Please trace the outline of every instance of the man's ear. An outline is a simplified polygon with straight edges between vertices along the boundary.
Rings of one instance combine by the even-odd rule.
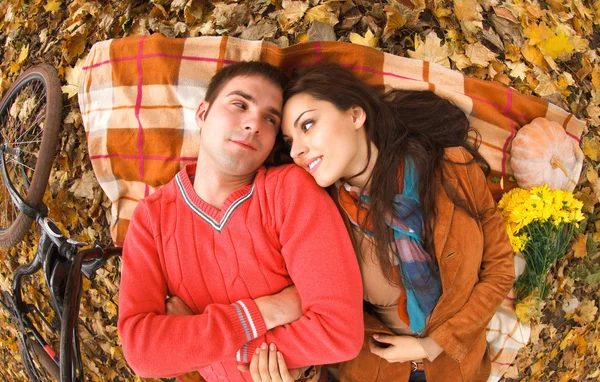
[[[352,122],[354,125],[356,130],[357,130],[363,127],[366,121],[366,113],[362,107],[355,105],[350,108],[350,111]]]
[[[201,127],[202,123],[203,123],[207,113],[209,107],[209,103],[206,101],[202,101],[199,106],[196,112],[195,118],[197,126]]]

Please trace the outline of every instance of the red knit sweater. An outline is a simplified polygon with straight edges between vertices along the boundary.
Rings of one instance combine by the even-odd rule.
[[[237,364],[249,362],[256,347],[264,342],[276,344],[290,368],[316,364],[335,363],[353,358],[359,351],[363,342],[362,288],[359,270],[350,240],[334,203],[306,172],[293,165],[259,170],[253,183],[234,192],[219,211],[205,202],[195,193],[191,177],[195,172],[195,165],[188,165],[170,183],[140,202],[133,215],[124,245],[118,325],[126,360],[138,375],[146,377],[170,377],[198,369],[206,380],[251,381],[250,374],[237,371]],[[294,283],[301,297],[304,316],[292,323],[268,331],[253,299],[278,292]],[[179,296],[194,312],[195,316],[165,316],[165,300],[166,296]]]

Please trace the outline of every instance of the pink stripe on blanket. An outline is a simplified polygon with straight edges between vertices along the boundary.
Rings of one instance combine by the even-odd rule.
[[[523,119],[527,120],[531,120],[532,118],[526,116],[516,112],[504,109],[504,110],[502,106],[492,102],[475,96],[467,95],[468,96],[473,99],[492,106],[499,110],[503,110],[505,112],[507,112],[513,116]]]
[[[385,76],[389,76],[397,78],[405,79],[415,81],[423,81],[412,78],[395,74],[394,73],[381,71],[371,68],[359,65],[342,65],[347,68],[351,68],[376,74],[380,74]]]
[[[143,43],[146,37],[147,36],[143,36],[140,40],[139,47],[137,63],[138,75],[137,95],[136,99],[135,112],[135,116],[138,122],[138,147],[139,169],[139,173],[140,179],[144,179],[144,168],[143,145],[143,127],[139,116],[140,112],[140,108],[142,99],[142,80],[143,78],[142,61]],[[145,196],[149,196],[149,188],[146,183],[145,192]]]
[[[579,138],[573,134],[565,130],[566,134],[577,141],[579,144],[580,142],[580,138]]]
[[[227,60],[215,58],[206,57],[184,56],[162,53],[154,53],[152,54],[144,54],[136,56],[124,57],[118,58],[102,61],[93,65],[85,66],[81,69],[87,70],[101,66],[116,62],[129,61],[135,60],[142,59],[157,57],[164,57],[177,59],[182,60],[196,61],[213,62],[218,62],[228,64],[233,64],[239,62],[234,60]]]
[[[148,156],[144,155],[143,158],[146,160],[153,160],[176,161],[196,161],[198,157],[175,157],[153,156]],[[98,155],[90,156],[90,160],[94,160],[111,158],[116,157],[124,159],[138,159],[141,157],[138,155],[127,155],[115,153],[110,154]]]

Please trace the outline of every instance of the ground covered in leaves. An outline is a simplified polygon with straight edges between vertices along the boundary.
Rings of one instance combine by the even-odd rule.
[[[548,276],[553,285],[540,318],[532,323],[533,338],[506,375],[507,380],[558,381],[600,379],[600,317],[598,313],[600,273],[598,246],[600,239],[600,181],[598,174],[600,163],[600,62],[597,49],[600,45],[600,1],[560,0],[397,0],[383,1],[347,0],[337,1],[315,0],[277,2],[272,0],[207,2],[199,0],[105,1],[65,0],[2,0],[0,4],[0,91],[4,92],[23,70],[37,63],[46,62],[57,68],[62,81],[64,97],[63,129],[60,148],[45,198],[52,216],[64,231],[84,241],[110,244],[107,226],[109,204],[94,177],[86,148],[86,139],[76,98],[78,76],[83,60],[95,42],[113,38],[159,32],[170,37],[226,35],[248,39],[264,39],[283,47],[309,40],[337,40],[370,46],[390,53],[434,62],[481,79],[498,81],[521,92],[542,97],[572,112],[588,124],[581,145],[586,157],[576,196],[584,201],[586,217],[572,247]],[[116,319],[120,263],[116,260],[108,264],[92,282],[86,281],[81,311],[81,333],[88,379],[106,381],[136,379],[122,358],[116,328]],[[0,358],[5,366],[0,371],[2,380],[26,380],[16,346],[16,332],[3,311],[0,315]],[[17,248],[0,252],[0,286],[7,291],[12,279],[12,271],[33,256],[35,235],[31,235]],[[40,300],[41,288],[35,280],[27,291],[30,300]]]

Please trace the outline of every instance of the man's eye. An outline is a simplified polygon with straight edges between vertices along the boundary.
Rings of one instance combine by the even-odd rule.
[[[278,124],[277,123],[277,122],[276,118],[275,118],[271,116],[268,116],[264,118],[270,123],[274,125]]]
[[[313,126],[314,123],[315,122],[311,120],[307,120],[301,124],[301,127],[302,131],[306,132],[307,131]]]
[[[240,102],[234,102],[233,105],[237,107],[245,110],[246,109],[246,105],[244,103]]]

